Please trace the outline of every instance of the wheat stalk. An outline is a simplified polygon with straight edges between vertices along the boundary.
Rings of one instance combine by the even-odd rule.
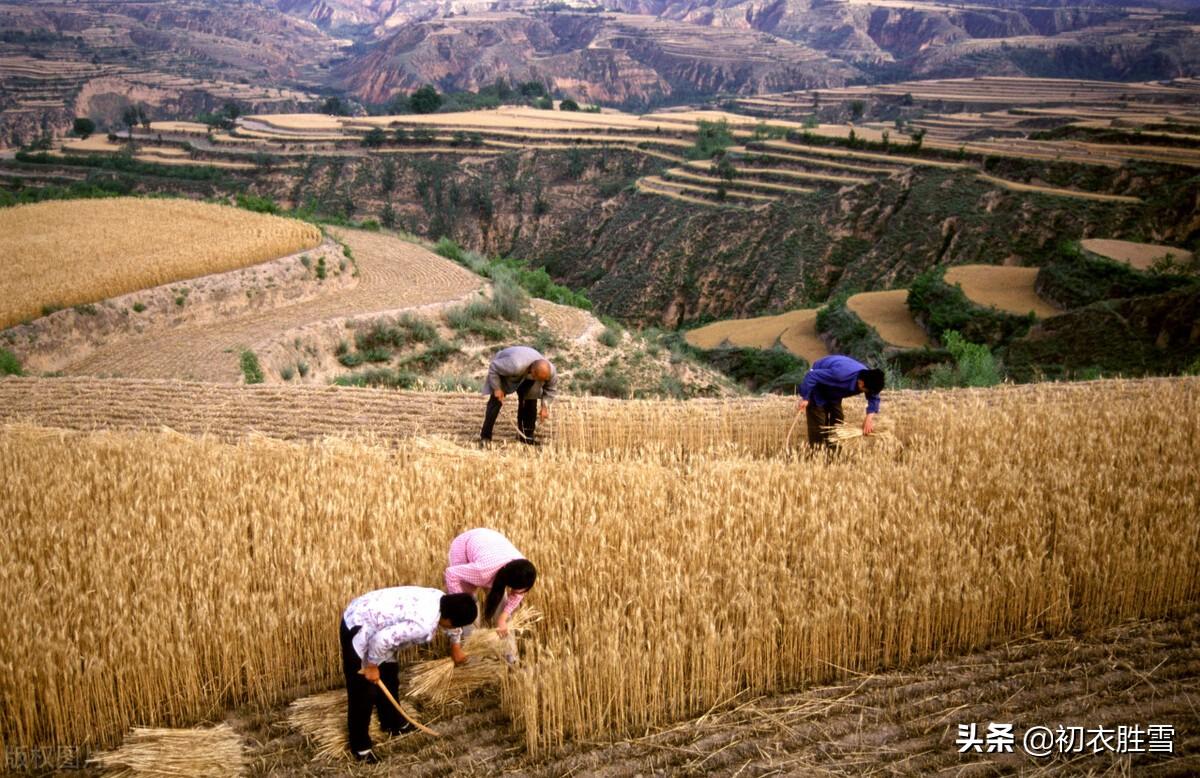
[[[509,668],[510,660],[517,657],[517,637],[526,634],[542,617],[538,610],[527,605],[514,612],[508,623],[509,636],[501,637],[495,629],[481,628],[473,630],[463,643],[463,649],[471,658],[464,665],[456,665],[450,657],[416,663],[411,669],[406,695],[415,699],[421,699],[435,705],[444,705],[455,702],[484,687],[498,685]]]

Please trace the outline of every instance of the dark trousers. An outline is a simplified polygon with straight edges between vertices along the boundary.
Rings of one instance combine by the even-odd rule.
[[[518,399],[517,424],[526,442],[533,440],[537,422],[538,406],[538,399],[525,399],[525,395],[529,392],[535,382],[527,377],[518,386],[516,392]],[[479,437],[483,440],[491,440],[495,423],[503,404],[492,395],[488,400],[484,423]]]
[[[815,447],[822,445],[830,445],[829,435],[820,428],[841,424],[844,420],[844,416],[841,401],[822,407],[811,401],[806,407],[806,416],[809,445]]]
[[[375,684],[368,681],[359,672],[362,667],[362,661],[355,650],[352,641],[360,626],[350,629],[343,620],[340,625],[340,638],[348,701],[347,716],[349,749],[356,752],[366,751],[372,747],[369,730],[372,708],[378,713],[381,729],[391,734],[398,734],[408,728],[408,720],[394,708]],[[399,698],[399,665],[393,661],[379,665],[380,678],[394,697]]]

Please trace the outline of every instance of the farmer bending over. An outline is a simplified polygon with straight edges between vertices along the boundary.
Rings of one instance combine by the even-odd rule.
[[[861,393],[866,394],[867,412],[862,428],[865,436],[874,432],[875,418],[879,411],[880,393],[884,387],[884,373],[878,369],[872,369],[845,355],[831,355],[815,361],[798,388],[799,399],[797,411],[806,410],[809,446],[829,445],[829,433],[821,428],[834,426],[844,421],[842,402],[844,398]]]
[[[549,414],[549,405],[556,391],[556,371],[552,364],[533,348],[522,346],[515,346],[498,351],[491,361],[482,393],[490,395],[480,439],[485,446],[492,438],[494,425],[506,396],[516,391],[518,398],[517,424],[524,443],[533,444],[535,430],[538,418],[546,419]],[[538,399],[542,400],[539,414]]]
[[[507,622],[512,612],[517,608],[536,580],[536,569],[503,534],[492,529],[478,528],[463,532],[452,541],[449,552],[449,563],[444,574],[446,591],[452,593],[466,592],[473,594],[479,588],[484,588],[486,595],[483,616],[485,620],[494,622],[500,637],[507,637]],[[467,655],[462,651],[459,636],[451,636],[451,653],[457,662],[465,661]]]
[[[344,671],[347,687],[349,748],[356,759],[372,763],[378,761],[373,753],[369,729],[372,707],[377,711],[382,729],[392,735],[410,731],[414,727],[386,698],[375,682],[382,681],[394,697],[399,697],[397,651],[410,645],[430,642],[439,627],[451,634],[451,640],[459,628],[473,623],[477,616],[477,606],[473,597],[467,594],[446,594],[436,589],[411,586],[403,586],[372,591],[353,600],[345,610],[340,627],[340,638]]]

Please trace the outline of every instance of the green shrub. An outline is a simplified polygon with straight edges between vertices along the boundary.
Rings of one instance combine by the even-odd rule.
[[[837,352],[851,356],[866,364],[883,364],[886,345],[877,332],[846,307],[845,303],[850,294],[844,294],[835,298],[817,312],[816,323],[818,332],[829,334],[835,340]]]
[[[613,366],[609,364],[600,376],[594,378],[589,381],[583,381],[581,387],[586,393],[594,395],[622,399],[628,398],[632,392],[629,380],[625,375],[618,373]],[[577,380],[580,374],[576,374]]]
[[[910,285],[907,300],[908,309],[933,338],[940,340],[943,332],[953,330],[969,341],[996,347],[1026,334],[1036,321],[1034,313],[1021,316],[978,305],[969,300],[959,286],[948,285],[944,280],[945,266],[932,268],[917,276]]]
[[[697,125],[697,139],[693,147],[687,149],[686,156],[691,159],[705,160],[723,152],[735,143],[727,121],[723,119],[717,122],[699,121]]]
[[[502,267],[495,267],[492,272],[493,286],[492,290],[491,307],[495,316],[511,322],[519,322],[522,318],[528,303],[527,296],[520,286],[514,273]]]
[[[51,315],[62,310],[61,306],[50,304],[46,304],[41,307],[41,314],[43,317]]]
[[[340,386],[365,387],[379,387],[399,389],[405,389],[412,388],[417,382],[417,376],[404,370],[393,370],[382,368],[368,370],[337,377],[333,383]]]
[[[280,372],[282,380],[286,381],[290,381],[294,378],[295,374],[295,370],[290,366],[288,366],[283,368]]]
[[[316,276],[318,280],[325,280],[327,276],[327,269],[325,259],[322,255],[318,260],[316,267]]]
[[[136,313],[140,313],[145,311],[146,307],[143,303],[139,302],[135,302],[132,307],[132,310]]]
[[[6,349],[0,348],[0,375],[7,375],[20,376],[24,374],[19,359],[11,352]]]
[[[956,362],[955,373],[955,384],[960,386],[979,387],[994,386],[1002,380],[1000,369],[995,358],[986,345],[968,342],[957,331],[949,330],[944,333],[943,340],[946,348],[953,356]]]
[[[96,305],[92,304],[83,304],[72,307],[77,315],[94,316],[98,314],[98,309]]]
[[[264,379],[264,375],[257,357],[253,351],[247,349],[241,352],[240,360],[241,368],[244,378],[246,384],[256,384],[263,383]]]
[[[449,376],[441,376],[434,380],[433,387],[439,391],[452,392],[478,390],[480,382],[467,375],[451,375]]]
[[[476,334],[491,342],[502,340],[508,337],[509,331],[507,327],[497,321],[490,301],[480,300],[475,300],[447,310],[445,314],[445,318],[449,326],[456,331]]]
[[[428,372],[440,366],[453,356],[461,352],[460,348],[456,345],[439,339],[425,348],[422,352],[405,358],[400,365],[404,368],[410,368],[422,372]]]
[[[297,362],[296,368],[298,373],[302,378],[307,376],[310,371],[310,367],[308,363],[304,361]]]
[[[764,391],[791,394],[809,367],[807,361],[781,348],[764,349],[726,347],[701,352],[701,360],[753,391]]]
[[[280,209],[277,203],[271,198],[252,194],[238,194],[235,199],[236,207],[258,213],[275,214],[280,213]]]
[[[1081,307],[1104,300],[1147,296],[1164,293],[1196,283],[1195,279],[1186,275],[1146,273],[1134,269],[1126,264],[1083,253],[1076,244],[1065,244],[1059,248],[1052,260],[1039,271],[1037,282],[1038,292],[1061,307],[1068,309]]]
[[[597,338],[600,343],[610,348],[616,347],[621,342],[621,333],[617,330],[611,327],[607,327]]]

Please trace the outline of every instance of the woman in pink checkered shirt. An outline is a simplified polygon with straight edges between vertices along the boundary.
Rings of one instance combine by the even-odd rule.
[[[480,587],[488,593],[482,613],[485,621],[494,621],[497,630],[502,637],[507,636],[507,623],[511,614],[519,605],[536,580],[536,569],[503,534],[491,529],[475,528],[462,533],[452,541],[449,553],[449,564],[445,571],[445,584],[447,593],[473,593]],[[451,653],[457,663],[466,658],[458,639],[452,638]]]

